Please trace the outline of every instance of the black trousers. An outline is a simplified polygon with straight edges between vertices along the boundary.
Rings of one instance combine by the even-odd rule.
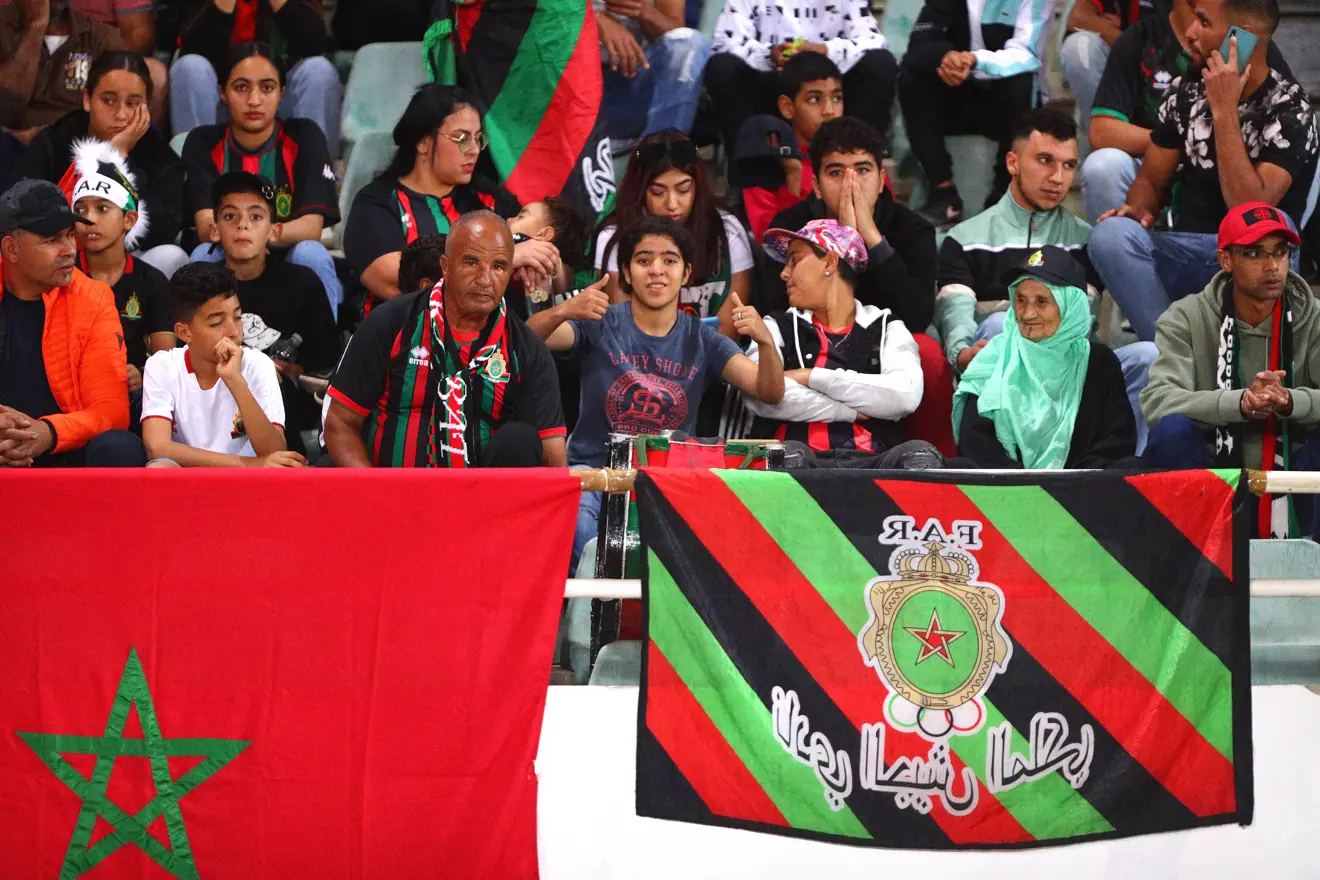
[[[778,116],[777,101],[779,93],[778,73],[755,70],[734,54],[722,53],[711,56],[705,71],[705,86],[711,97],[713,111],[727,152],[731,155],[741,125],[753,115],[768,114]],[[893,56],[888,50],[870,50],[843,76],[844,108],[847,115],[867,121],[885,136],[888,131],[896,86],[897,64]]]
[[[83,447],[35,458],[33,468],[100,468],[104,467],[121,468],[137,468],[146,467],[147,459],[143,442],[139,437],[127,430],[109,430],[94,437]]]
[[[910,144],[929,184],[933,185],[953,179],[952,160],[945,146],[945,136],[979,134],[996,141],[999,147],[995,170],[995,193],[1007,191],[1009,179],[1004,157],[1011,147],[1012,127],[1020,115],[1031,108],[1034,98],[1034,75],[1029,73],[1007,78],[982,82],[969,78],[959,87],[949,87],[933,72],[925,75],[904,66],[898,75],[898,94]]]

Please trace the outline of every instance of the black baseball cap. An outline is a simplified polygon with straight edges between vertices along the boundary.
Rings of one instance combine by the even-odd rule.
[[[213,207],[217,207],[225,196],[235,193],[250,193],[259,194],[267,203],[273,219],[277,217],[276,208],[276,191],[272,183],[263,176],[247,171],[238,170],[224,173],[218,177],[211,189],[211,199]]]
[[[788,122],[780,117],[767,114],[751,116],[739,129],[734,154],[735,160],[740,160],[765,157],[802,159],[803,155],[799,147],[796,135]]]
[[[1032,252],[1022,264],[1006,271],[1002,277],[1002,283],[1007,287],[1023,277],[1030,276],[1051,284],[1075,287],[1085,291],[1088,286],[1088,280],[1084,269],[1068,251],[1058,246],[1046,245]]]
[[[52,235],[78,223],[93,225],[90,221],[74,214],[67,198],[57,185],[44,180],[24,178],[0,195],[0,236],[18,230],[24,230],[40,235]]]

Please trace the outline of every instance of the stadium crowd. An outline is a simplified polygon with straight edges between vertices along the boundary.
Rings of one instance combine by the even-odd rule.
[[[1061,58],[1081,119],[1047,105],[1046,49],[1053,5],[1016,0],[927,0],[899,59],[864,0],[727,0],[709,39],[693,27],[693,0],[592,0],[601,58],[603,130],[629,155],[612,202],[600,213],[564,194],[522,205],[493,174],[483,100],[458,85],[422,85],[393,127],[394,159],[339,215],[341,79],[327,53],[368,40],[420,41],[432,15],[429,1],[339,0],[332,22],[318,0],[9,0],[0,6],[0,466],[601,467],[609,433],[777,438],[801,467],[1320,469],[1320,306],[1298,269],[1304,230],[1314,207],[1320,137],[1308,97],[1272,40],[1280,19],[1277,0],[1078,0]],[[998,147],[989,198],[969,207],[957,189],[946,136],[977,133]],[[896,196],[888,138],[898,113],[925,189],[919,211]],[[1303,505],[1274,505],[1263,534],[1308,534],[1320,523]],[[1104,292],[1120,307],[1136,339],[1111,347],[1099,317]],[[596,530],[600,498],[584,494],[573,561]],[[342,257],[322,243],[342,223]],[[1064,204],[1079,183],[1085,218]],[[721,166],[701,148],[722,143]]]

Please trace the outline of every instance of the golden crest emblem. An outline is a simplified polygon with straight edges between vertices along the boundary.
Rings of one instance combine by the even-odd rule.
[[[995,674],[1005,669],[1012,648],[1000,622],[1004,599],[997,586],[975,582],[978,571],[976,560],[963,550],[933,541],[896,550],[889,560],[892,576],[873,579],[866,587],[870,614],[868,626],[859,636],[859,645],[868,665],[872,666],[890,690],[919,709],[948,713],[980,696],[989,686]]]
[[[484,372],[487,378],[494,382],[503,382],[507,380],[508,376],[507,362],[499,349],[495,349],[488,358]]]
[[[288,219],[292,212],[292,198],[289,190],[285,187],[281,186],[277,190],[275,201],[277,217],[276,218],[277,222],[281,222]]]
[[[1043,251],[1041,250],[1036,250],[1028,259],[1025,265],[1032,268],[1042,266],[1044,262]]]
[[[136,320],[140,318],[141,314],[141,307],[136,293],[132,293],[126,303],[121,315],[130,320]]]

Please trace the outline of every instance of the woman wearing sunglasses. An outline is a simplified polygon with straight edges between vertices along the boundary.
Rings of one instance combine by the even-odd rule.
[[[609,292],[614,303],[629,299],[619,284],[617,230],[645,216],[665,217],[684,225],[693,240],[690,277],[680,290],[679,310],[698,318],[718,317],[720,332],[731,338],[738,337],[734,328],[732,297],[735,293],[745,303],[749,301],[753,260],[748,235],[737,220],[717,207],[694,143],[679,131],[671,130],[647,136],[640,141],[617,193],[615,210],[606,218],[596,243],[596,270],[611,273]]]
[[[392,134],[398,150],[388,169],[356,195],[348,220],[344,243],[347,260],[368,295],[363,309],[368,312],[373,304],[400,295],[398,278],[401,250],[422,236],[435,233],[447,234],[453,221],[471,210],[490,209],[506,219],[517,215],[521,207],[517,199],[499,185],[473,176],[480,154],[488,142],[474,96],[459,88],[428,84],[416,92]],[[552,243],[533,239],[514,246],[514,269],[524,268],[534,274],[555,272],[559,264],[558,252]]]

